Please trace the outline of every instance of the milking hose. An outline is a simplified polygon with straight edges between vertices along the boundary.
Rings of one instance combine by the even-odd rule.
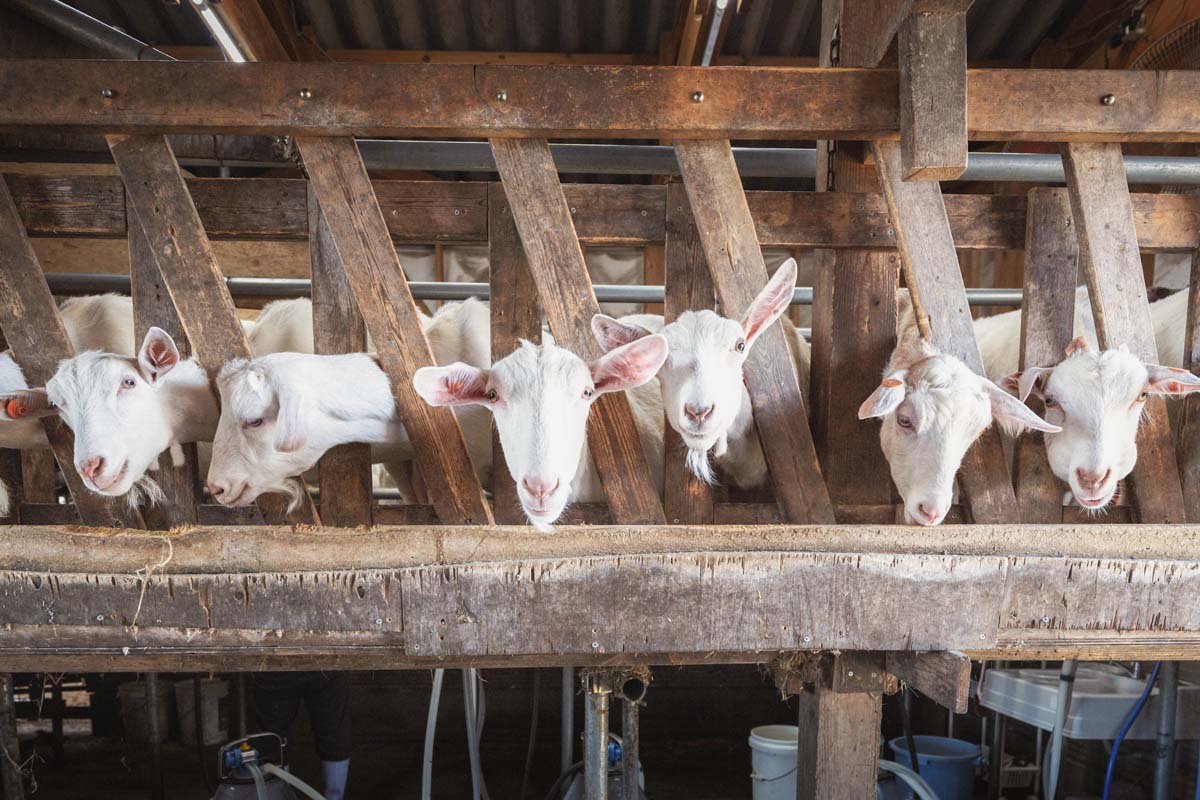
[[[909,785],[921,800],[940,800],[927,781],[909,768],[897,762],[881,759],[877,762],[879,769],[892,773]]]
[[[323,796],[312,787],[301,779],[286,770],[279,767],[274,764],[268,763],[263,766],[263,772],[268,775],[272,775],[291,785],[312,800],[326,800]]]
[[[1142,694],[1131,709],[1122,725],[1114,742],[1109,756],[1103,788],[1103,800],[1109,800],[1118,755],[1121,744],[1146,704],[1157,680],[1160,668],[1162,662],[1156,662],[1146,682]]]
[[[432,773],[434,744],[438,712],[444,677],[444,669],[434,669],[424,745],[421,796],[422,800],[431,800]]]

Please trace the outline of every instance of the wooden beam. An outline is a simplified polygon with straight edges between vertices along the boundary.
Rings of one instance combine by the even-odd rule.
[[[248,61],[289,61],[296,60],[298,53],[287,48],[275,30],[258,0],[224,0],[214,4],[213,8]]]
[[[1177,446],[1177,455],[1187,518],[1191,520],[1200,519],[1200,396],[1189,395],[1183,400]],[[1194,371],[1200,370],[1200,250],[1193,252],[1189,287],[1188,308],[1186,320],[1184,358],[1183,367]]]
[[[845,34],[840,43],[839,64],[845,67],[874,67],[882,63],[903,21],[908,15],[913,5],[913,0],[836,0],[823,3],[823,13],[837,22],[839,29]],[[822,49],[827,48],[826,28],[823,23],[822,38]]]
[[[328,226],[323,216],[315,193],[311,192],[308,197],[312,291],[312,310],[315,353],[322,354],[367,352],[366,329]],[[363,443],[348,443],[331,448],[319,461],[319,474],[322,523],[340,527],[370,525],[372,520],[372,479],[370,445]]]
[[[798,694],[800,732],[796,775],[798,800],[867,800],[873,796],[877,779],[878,738],[882,717],[882,692],[852,693],[838,693],[821,681],[812,688]]]
[[[597,357],[602,353],[591,333],[591,317],[600,312],[569,211],[546,140],[492,139],[491,144],[503,183],[506,198],[522,240],[525,253],[552,331],[559,345],[568,348],[587,361]],[[665,522],[664,513],[636,427],[628,398],[622,392],[597,397],[588,419],[588,444],[615,518],[622,523]]]
[[[775,324],[761,334],[742,368],[752,401],[755,421],[774,484],[776,499],[788,522],[833,522],[833,511],[816,454],[803,400],[782,327]],[[769,278],[728,140],[676,142],[675,148],[693,214],[723,313],[736,319],[741,317]]]
[[[898,73],[894,70],[586,66],[516,66],[142,62],[63,60],[19,60],[0,63],[0,129],[15,130],[29,126],[122,133],[219,133],[384,136],[485,136],[621,138],[823,138],[894,140],[900,135]],[[974,140],[1200,142],[1200,116],[1192,113],[1190,99],[1200,91],[1200,77],[1193,71],[968,70],[968,134]],[[1110,106],[1098,100],[1109,93],[1118,99]]]
[[[1104,349],[1126,344],[1135,355],[1149,363],[1157,363],[1158,357],[1141,262],[1138,255],[1132,208],[1119,144],[1071,144],[1063,147],[1063,158],[1081,261],[1086,274],[1099,343]],[[1142,522],[1184,522],[1184,502],[1164,399],[1157,395],[1149,396],[1138,432],[1138,459],[1129,480]]]
[[[44,386],[57,370],[58,361],[73,356],[73,349],[38,262],[22,226],[4,180],[0,178],[0,324],[6,341],[30,386]],[[144,527],[140,514],[127,508],[123,498],[112,498],[92,492],[85,486],[74,465],[74,437],[58,416],[43,418],[42,423],[52,450],[81,515],[87,523],[117,527]]]
[[[664,322],[671,323],[684,311],[715,308],[715,299],[712,279],[685,189],[679,182],[667,185],[666,242],[664,250],[665,285]],[[714,523],[714,503],[713,488],[693,474],[683,458],[684,445],[678,433],[668,424],[664,424],[664,505],[668,520],[673,524]]]
[[[542,310],[536,283],[523,249],[521,238],[503,186],[491,182],[488,197],[489,263],[491,326],[491,350],[494,361],[514,351],[521,339],[536,342],[541,340]],[[493,429],[493,456],[492,489],[494,511],[498,524],[522,524],[527,520],[522,511],[515,482],[508,470],[497,432]]]
[[[422,474],[441,520],[451,524],[492,523],[492,517],[457,421],[451,409],[429,407],[412,388],[412,377],[417,369],[434,363],[420,318],[361,159],[352,138],[298,137],[297,141],[311,180],[311,189],[328,226],[331,239],[366,323],[381,363],[389,378]]]
[[[1053,366],[1059,363],[1074,336],[1075,292],[1079,258],[1078,243],[1073,229],[1069,197],[1062,189],[1036,188],[1029,191],[1029,211],[1024,266],[1020,370]],[[1047,458],[1043,436],[1036,432],[1027,432],[1017,438],[1014,448],[1014,485],[1021,521],[1026,522],[1057,522],[1062,520],[1064,486],[1052,472]],[[1038,415],[1045,413],[1041,401],[1031,397],[1027,402]]]
[[[960,714],[966,713],[968,709],[971,668],[971,660],[960,652],[889,652],[887,656],[887,671],[947,709]]]
[[[872,148],[881,183],[893,215],[906,280],[918,318],[927,318],[933,335],[932,341],[942,352],[957,357],[978,374],[984,375],[983,364],[973,330],[971,316],[940,189],[936,182],[905,183],[901,177],[902,167],[898,143],[875,143]],[[1017,518],[1016,501],[1003,453],[999,431],[994,425],[989,427],[965,454],[959,476],[959,484],[975,522],[1000,522]]]
[[[900,26],[899,40],[900,117],[902,166],[905,180],[955,180],[965,171],[967,164],[967,56],[966,15],[965,10],[931,11],[919,4]]]

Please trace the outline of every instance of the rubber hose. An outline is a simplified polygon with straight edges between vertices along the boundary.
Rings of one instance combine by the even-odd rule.
[[[421,796],[422,800],[431,800],[433,754],[438,712],[444,677],[444,669],[435,669],[433,673],[433,680],[424,742]]]
[[[878,767],[897,776],[910,786],[921,800],[940,800],[927,782],[918,774],[898,762],[880,759],[878,763]]]
[[[311,786],[298,777],[283,769],[273,764],[268,763],[264,767],[264,772],[274,776],[293,786],[312,800],[325,800],[325,798]]]
[[[1159,674],[1161,662],[1156,662],[1146,682],[1142,694],[1131,709],[1122,725],[1114,742],[1108,761],[1103,789],[1103,800],[1109,800],[1118,755],[1121,744],[1146,704]]]

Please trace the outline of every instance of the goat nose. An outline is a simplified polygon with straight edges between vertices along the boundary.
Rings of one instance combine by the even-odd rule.
[[[715,405],[700,406],[690,403],[686,403],[684,407],[685,414],[694,421],[699,423],[703,422],[709,418],[713,412]]]
[[[918,513],[924,517],[927,521],[932,522],[938,519],[940,515],[938,509],[932,504],[923,503],[918,503]]]
[[[1080,468],[1075,471],[1080,484],[1083,488],[1095,490],[1101,486],[1108,480],[1111,475],[1111,468],[1107,469],[1103,474],[1094,471],[1090,471]]]
[[[208,490],[215,499],[219,499],[224,493],[228,487],[222,483],[210,480],[206,482]]]
[[[105,462],[103,456],[90,456],[77,464],[77,468],[80,474],[86,478],[93,479],[102,472]]]
[[[553,494],[560,486],[560,479],[555,479],[552,484],[550,478],[546,477],[535,476],[524,478],[522,482],[527,491],[535,497],[541,499]]]

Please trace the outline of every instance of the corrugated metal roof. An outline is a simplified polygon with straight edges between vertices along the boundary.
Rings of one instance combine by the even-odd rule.
[[[661,33],[671,30],[683,0],[294,0],[299,23],[312,26],[318,41],[325,49],[376,49],[657,54]],[[1030,56],[1048,32],[1071,16],[1078,4],[1072,0],[975,0],[969,15],[969,59],[1023,62]],[[818,56],[821,0],[743,0],[722,47],[725,54],[744,56]],[[212,45],[212,40],[186,0],[68,0],[73,5],[152,44]]]

